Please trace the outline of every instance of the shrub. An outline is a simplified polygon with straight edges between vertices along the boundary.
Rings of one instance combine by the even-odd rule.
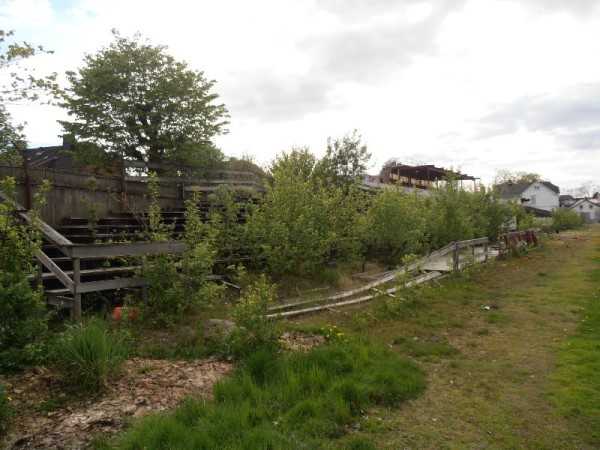
[[[47,318],[41,292],[32,288],[27,277],[35,273],[34,259],[42,241],[36,226],[37,212],[45,202],[45,195],[51,186],[45,181],[35,195],[35,209],[31,211],[32,223],[28,226],[22,223],[15,214],[14,207],[8,202],[0,202],[0,371],[13,371],[38,361],[43,353],[42,339],[47,329]],[[15,193],[15,178],[8,178],[0,183],[0,190],[9,196]]]
[[[273,303],[275,292],[275,285],[269,284],[265,275],[263,274],[252,284],[245,291],[239,301],[235,309],[235,315],[236,329],[232,335],[236,347],[238,352],[244,353],[262,346],[274,346],[279,335],[277,330],[273,323],[267,318],[268,309]]]
[[[193,197],[186,202],[184,241],[188,247],[180,259],[173,254],[157,255],[149,259],[144,275],[151,281],[148,291],[148,313],[157,325],[170,325],[192,308],[201,304],[210,305],[223,291],[224,287],[205,281],[204,276],[211,274],[217,252],[213,244],[215,234],[211,227],[202,222],[199,208],[200,192],[195,190]],[[160,208],[157,202],[158,190],[155,179],[154,183],[149,183],[152,199],[149,216],[150,225],[149,229],[151,241],[158,242],[171,238],[173,231],[163,223],[160,213]]]
[[[128,345],[119,335],[111,331],[105,323],[98,319],[92,318],[85,323],[69,326],[66,331],[56,338],[53,346],[51,359],[53,364],[63,377],[65,384],[74,390],[85,393],[89,393],[99,390],[111,379],[119,375],[123,364],[128,354]]]
[[[552,212],[553,229],[557,232],[565,230],[575,229],[583,226],[584,222],[584,217],[576,212],[574,211],[567,211],[563,209],[558,209]]]

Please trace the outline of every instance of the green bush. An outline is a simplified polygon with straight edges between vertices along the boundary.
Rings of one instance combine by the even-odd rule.
[[[247,287],[239,300],[234,312],[236,327],[231,337],[234,348],[234,352],[244,354],[261,347],[268,346],[274,346],[279,335],[278,331],[272,321],[267,318],[268,308],[272,305],[275,294],[275,285],[269,284],[263,273],[254,283]]]
[[[553,229],[557,232],[567,230],[580,228],[585,223],[584,216],[574,211],[567,211],[563,209],[558,209],[552,212],[552,217]]]
[[[99,319],[92,318],[85,323],[69,326],[65,332],[58,336],[53,344],[51,355],[51,360],[54,366],[60,373],[68,388],[84,393],[89,393],[99,390],[111,379],[119,375],[123,364],[129,352],[127,343],[117,334],[111,331],[105,323]]]
[[[44,203],[44,195],[50,188],[49,183],[44,182],[35,197],[35,208],[30,214],[33,223],[28,227],[19,220],[10,202],[0,202],[0,372],[14,371],[39,361],[43,353],[43,338],[47,329],[47,318],[41,292],[32,288],[27,277],[37,272],[33,263],[41,241],[36,225],[37,211]],[[0,191],[11,197],[15,192],[15,181],[12,177],[0,182]]]

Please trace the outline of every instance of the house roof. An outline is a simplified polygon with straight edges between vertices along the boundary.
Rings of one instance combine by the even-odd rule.
[[[567,207],[568,210],[574,209],[577,206],[582,204],[586,202],[596,207],[600,207],[600,205],[594,201],[593,201],[589,199],[585,198],[583,199],[579,199],[575,201],[572,205],[568,206]]]
[[[67,172],[87,172],[87,167],[85,164],[75,161],[73,157],[73,153],[71,149],[65,148],[65,146],[49,146],[30,149],[26,149],[26,153],[31,167],[48,168],[66,171]]]
[[[519,197],[526,189],[535,182],[530,183],[507,183],[495,185],[494,188],[500,195],[500,198],[505,199],[510,199],[515,197]],[[559,187],[550,182],[546,181],[540,181],[540,183],[558,195],[560,192]]]

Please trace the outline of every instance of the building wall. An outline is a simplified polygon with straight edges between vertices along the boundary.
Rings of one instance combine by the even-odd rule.
[[[593,203],[588,200],[581,201],[583,202],[578,202],[570,207],[569,210],[574,211],[584,216],[586,223],[595,223],[600,222],[600,205]]]
[[[532,207],[549,211],[552,211],[559,208],[559,195],[539,182],[534,182],[522,192],[521,197],[529,199],[530,201],[522,204]]]

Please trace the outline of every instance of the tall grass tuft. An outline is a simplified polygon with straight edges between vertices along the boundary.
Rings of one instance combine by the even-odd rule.
[[[53,345],[51,359],[54,366],[62,375],[65,385],[71,390],[83,393],[91,393],[100,389],[111,379],[119,375],[123,364],[129,352],[127,343],[117,334],[111,331],[105,322],[95,318],[89,320],[85,323],[69,326],[66,331],[57,338]]]
[[[348,439],[348,427],[362,420],[361,413],[374,405],[395,406],[404,400],[418,395],[425,388],[425,376],[414,363],[399,357],[388,349],[365,341],[349,339],[332,341],[327,346],[314,349],[307,353],[278,354],[269,350],[260,350],[249,356],[234,376],[215,385],[214,392],[215,404],[200,400],[186,400],[177,411],[165,416],[154,416],[137,423],[118,443],[118,448],[133,449],[175,448],[272,449],[317,448],[346,448],[365,449],[376,448],[366,439]],[[325,446],[328,439],[335,440]]]

